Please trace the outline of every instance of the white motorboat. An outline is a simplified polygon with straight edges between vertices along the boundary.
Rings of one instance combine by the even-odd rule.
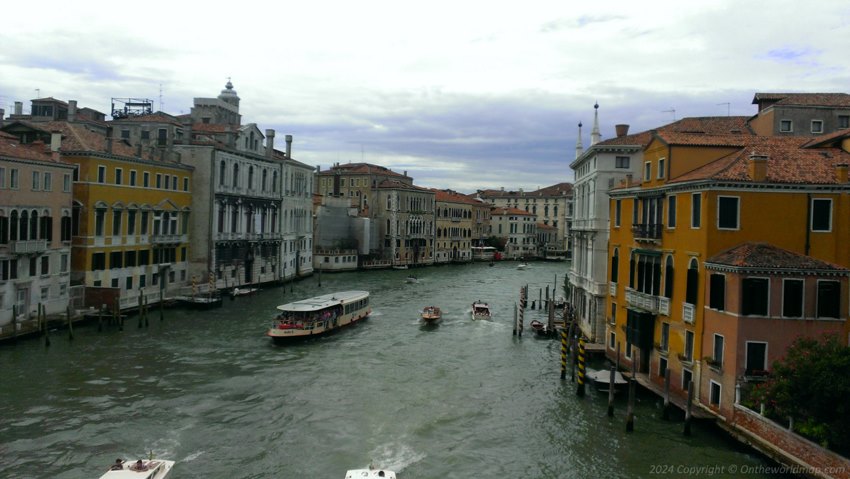
[[[276,342],[282,342],[288,340],[309,338],[327,333],[333,330],[347,326],[368,317],[371,311],[369,303],[369,291],[344,291],[319,296],[281,305],[277,307],[280,312],[273,324],[266,334]]]
[[[523,270],[527,268],[528,264],[526,263],[520,263],[517,267],[518,270]]]
[[[359,469],[349,470],[346,472],[345,479],[366,479],[373,478],[396,479],[396,474],[392,471],[384,469],[377,469],[372,468],[368,469]]]
[[[472,304],[472,309],[471,314],[473,320],[489,320],[492,316],[489,305],[479,300]]]
[[[150,460],[140,459],[134,462],[118,459],[100,479],[165,479],[176,462],[174,461],[156,459]]]
[[[593,382],[594,386],[598,391],[605,392],[609,391],[610,385],[611,374],[610,370],[606,369],[597,370],[587,369],[586,377]],[[620,372],[615,371],[614,376],[614,386],[615,392],[628,385],[628,381],[624,378]]]
[[[240,287],[235,287],[231,292],[231,297],[243,296],[247,296],[255,294],[258,290],[258,288],[250,287],[238,288]]]
[[[421,316],[422,320],[428,323],[434,322],[440,320],[442,316],[441,308],[434,306],[427,306],[422,310]]]
[[[413,284],[418,283],[419,281],[417,277],[412,275],[406,277],[406,283]]]

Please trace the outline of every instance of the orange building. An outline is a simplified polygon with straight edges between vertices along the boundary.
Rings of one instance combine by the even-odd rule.
[[[610,191],[609,281],[607,355],[614,358],[619,350],[624,365],[637,360],[638,371],[660,385],[669,373],[672,393],[684,395],[689,382],[693,380],[700,403],[712,404],[712,380],[720,385],[724,396],[735,390],[734,378],[746,377],[746,359],[723,355],[725,379],[709,376],[706,367],[714,361],[714,337],[717,321],[709,320],[718,308],[712,308],[710,281],[720,289],[717,271],[740,266],[717,254],[753,243],[768,243],[773,254],[807,258],[821,266],[806,269],[804,285],[810,304],[803,317],[820,323],[813,328],[784,315],[773,301],[768,309],[749,309],[748,276],[756,270],[735,269],[735,276],[724,276],[724,314],[746,319],[761,318],[763,324],[780,324],[772,336],[757,337],[761,328],[739,328],[735,344],[764,340],[767,344],[766,369],[796,335],[841,329],[844,340],[848,340],[846,279],[838,281],[837,289],[820,292],[817,283],[847,274],[825,265],[850,266],[850,183],[847,178],[850,159],[850,130],[817,137],[761,137],[744,134],[715,135],[657,131],[645,150],[641,176]],[[770,271],[763,285],[776,302],[786,294],[779,279],[785,278],[794,262],[787,262]],[[837,317],[818,317],[818,300],[837,303]],[[746,353],[735,348],[734,355]]]

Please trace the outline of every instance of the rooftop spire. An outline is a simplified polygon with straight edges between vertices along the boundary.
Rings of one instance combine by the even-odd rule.
[[[599,107],[598,102],[594,104],[594,122],[592,131],[591,136],[591,147],[601,141],[601,136],[599,128],[598,115],[598,109]]]
[[[581,131],[582,125],[581,121],[580,123],[579,121],[578,128],[578,133],[575,150],[576,148],[575,158],[578,159],[581,155],[583,153],[582,138],[581,140],[582,135]]]

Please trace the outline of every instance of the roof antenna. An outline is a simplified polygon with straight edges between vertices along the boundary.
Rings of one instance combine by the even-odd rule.
[[[673,120],[676,121],[676,112],[675,108],[671,107],[671,108],[672,109],[660,111],[663,113],[672,113],[673,115]]]
[[[722,103],[718,103],[717,106],[727,105],[727,117],[730,116],[730,102],[724,102]]]
[[[37,93],[37,99],[40,99],[41,97],[40,90],[41,89],[37,88],[35,90]]]

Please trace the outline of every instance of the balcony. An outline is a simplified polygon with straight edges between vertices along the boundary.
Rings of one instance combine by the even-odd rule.
[[[617,284],[616,282],[613,282],[609,283],[609,295],[612,297],[616,297],[617,293]]]
[[[683,308],[682,317],[684,322],[691,324],[693,324],[694,320],[695,312],[695,305],[688,303],[683,303]]]
[[[659,313],[665,316],[669,316],[670,306],[670,299],[665,297],[659,297]]]
[[[648,242],[656,242],[661,239],[662,230],[663,225],[659,223],[657,224],[636,224],[632,226],[632,230],[635,240],[639,242],[643,241]]]
[[[176,244],[184,242],[183,235],[179,234],[154,234],[150,236],[150,242],[153,244]]]
[[[47,240],[43,239],[37,239],[33,240],[28,240],[12,241],[10,245],[11,247],[11,253],[16,254],[35,254],[43,252],[47,250]]]
[[[636,291],[630,288],[626,288],[626,301],[629,306],[639,308],[658,315],[660,311],[659,304],[660,297],[645,293]]]

